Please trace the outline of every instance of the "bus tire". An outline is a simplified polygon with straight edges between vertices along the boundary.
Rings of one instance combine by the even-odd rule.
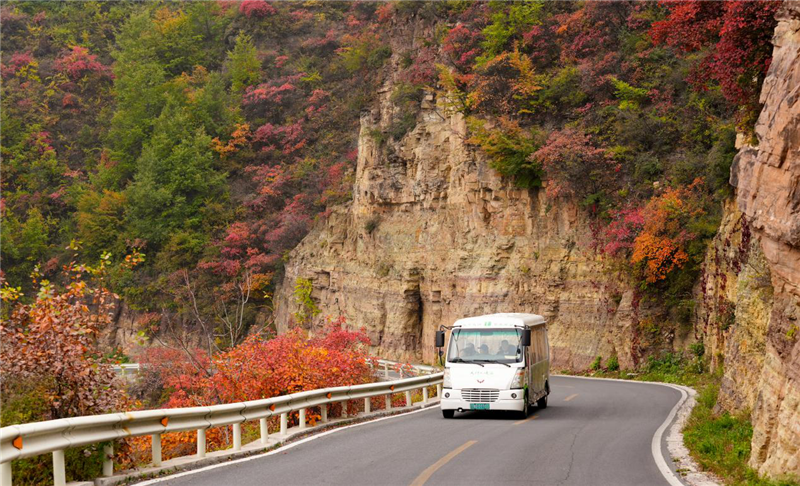
[[[545,383],[544,386],[545,392],[546,392],[543,397],[537,400],[536,401],[536,405],[540,410],[543,409],[547,408],[547,397],[550,393],[550,383]]]
[[[521,419],[525,419],[528,417],[529,413],[529,404],[528,395],[526,394],[523,401],[523,410],[522,410],[516,413],[518,413],[518,418]]]
[[[449,419],[453,418],[454,416],[455,410],[448,410],[442,409],[442,414],[444,418]]]

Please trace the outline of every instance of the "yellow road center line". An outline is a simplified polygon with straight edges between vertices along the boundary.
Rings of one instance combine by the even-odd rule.
[[[538,416],[539,415],[534,415],[524,419],[516,422],[512,425],[518,425],[526,422],[532,420],[536,419]]]
[[[569,401],[573,399],[579,395],[577,394],[572,394],[564,399],[564,401]]]
[[[411,486],[421,486],[438,470],[459,454],[477,442],[478,441],[472,440],[467,442],[448,454],[426,469],[411,483]]]

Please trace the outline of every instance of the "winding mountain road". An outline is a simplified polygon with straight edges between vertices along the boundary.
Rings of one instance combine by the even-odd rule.
[[[669,485],[652,454],[662,454],[667,466],[674,469],[664,443],[651,447],[654,435],[681,397],[679,390],[659,385],[558,376],[553,378],[548,409],[533,409],[527,420],[518,420],[501,413],[458,412],[454,419],[443,419],[438,407],[349,427],[289,446],[272,453],[156,480],[163,485],[399,485],[408,486],[464,484],[485,485]]]

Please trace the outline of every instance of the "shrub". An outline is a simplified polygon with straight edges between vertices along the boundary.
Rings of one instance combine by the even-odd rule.
[[[14,385],[26,384],[47,397],[47,411],[36,419],[44,420],[103,413],[116,409],[123,403],[124,395],[117,383],[115,374],[98,349],[96,340],[101,329],[110,324],[113,295],[103,288],[91,288],[79,277],[89,269],[84,265],[70,264],[68,273],[75,279],[60,293],[47,281],[42,281],[38,296],[31,305],[18,305],[0,325],[0,333],[3,343],[0,353],[3,374],[2,389],[4,401],[14,401]],[[31,417],[18,415],[19,420]]]
[[[107,77],[111,75],[109,68],[97,61],[97,56],[90,54],[87,48],[80,46],[73,46],[71,50],[55,61],[56,68],[74,80],[80,79],[88,74],[97,74],[101,76]]]
[[[371,382],[373,375],[368,353],[369,339],[363,331],[346,330],[344,317],[326,323],[317,335],[310,337],[303,331],[296,328],[273,338],[258,334],[250,336],[242,343],[209,359],[202,351],[192,350],[188,353],[179,350],[153,348],[147,352],[147,373],[153,373],[162,379],[167,398],[166,407],[183,407],[238,402],[267,398],[326,387],[350,385]],[[165,459],[191,453],[195,447],[196,434],[191,432],[164,435],[163,453]],[[148,436],[126,440],[125,452],[131,462],[147,458],[150,444]],[[209,450],[225,447],[230,441],[226,427],[209,429],[207,437]],[[297,414],[291,414],[290,421],[297,423]],[[315,415],[307,417],[313,422]]]
[[[644,224],[641,232],[634,241],[631,262],[642,266],[642,275],[645,281],[650,284],[665,280],[671,272],[684,266],[689,260],[689,242],[698,235],[691,231],[696,220],[706,213],[699,191],[703,181],[699,179],[690,186],[684,188],[668,189],[661,195],[652,199],[643,210]]]
[[[531,159],[530,156],[539,146],[537,139],[538,132],[524,129],[515,121],[501,116],[498,121],[496,126],[492,127],[477,118],[468,118],[468,125],[472,135],[468,142],[479,145],[489,157],[489,165],[502,175],[513,178],[514,182],[521,187],[528,188],[541,187],[543,171],[540,163]]]
[[[336,50],[340,57],[341,64],[347,72],[352,73],[366,69],[377,69],[381,67],[384,61],[390,57],[392,52],[390,47],[381,41],[379,35],[372,33],[365,33],[357,36],[347,35],[342,39],[342,47]]]
[[[554,198],[560,195],[573,196],[583,199],[590,195],[612,190],[615,182],[614,174],[620,170],[620,165],[613,162],[608,152],[603,148],[595,146],[592,137],[575,128],[566,128],[551,133],[544,145],[530,155],[529,159],[539,164],[548,180],[547,193]]]
[[[602,358],[601,356],[597,356],[593,361],[590,366],[590,369],[594,371],[600,370],[602,366]]]
[[[321,311],[316,304],[311,296],[313,289],[313,284],[311,280],[303,278],[298,278],[295,285],[294,292],[295,302],[298,306],[298,310],[294,313],[294,317],[297,324],[306,324],[314,317],[318,315]]]
[[[243,0],[239,5],[239,12],[250,18],[254,17],[259,18],[264,18],[277,14],[277,9],[265,0]]]
[[[650,33],[655,42],[669,45],[685,52],[703,51],[693,73],[692,81],[698,89],[708,89],[712,81],[717,82],[726,99],[733,105],[741,108],[738,117],[741,126],[751,131],[760,110],[759,100],[760,88],[771,60],[772,50],[771,40],[776,23],[775,14],[780,5],[781,1],[751,2],[747,1],[709,2],[695,0],[684,2],[663,2],[669,11],[666,20],[653,23]]]
[[[618,357],[616,355],[612,355],[607,361],[606,363],[606,367],[608,371],[618,371],[620,366],[619,365]]]

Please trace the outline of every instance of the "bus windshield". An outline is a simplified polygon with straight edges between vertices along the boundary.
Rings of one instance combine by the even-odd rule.
[[[522,361],[522,353],[520,343],[521,330],[517,329],[453,329],[447,355],[448,362],[474,362],[479,363],[484,362],[513,363]]]

